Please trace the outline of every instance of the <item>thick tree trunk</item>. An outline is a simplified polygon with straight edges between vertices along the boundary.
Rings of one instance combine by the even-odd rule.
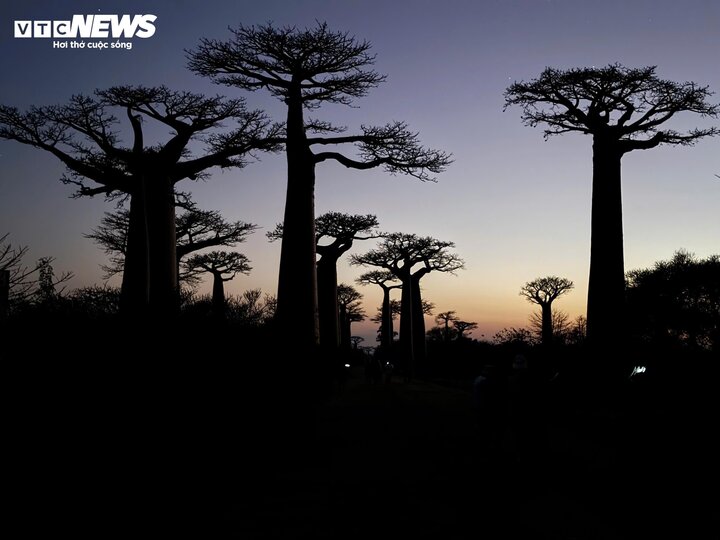
[[[329,350],[337,349],[339,342],[339,309],[337,299],[337,260],[331,256],[324,254],[317,265],[318,301],[319,328],[320,336],[320,344]]]
[[[426,348],[425,325],[420,286],[420,280],[423,274],[414,276],[411,279],[413,283],[412,290],[413,330],[412,328],[413,342],[413,349],[416,366],[424,361],[426,356]]]
[[[304,350],[312,349],[318,344],[319,334],[316,261],[314,201],[315,165],[304,131],[302,105],[299,88],[296,95],[288,99],[287,136],[286,153],[288,169],[288,181],[284,217],[278,287],[276,320],[285,340]]]
[[[596,135],[593,146],[593,172],[590,269],[588,293],[587,332],[589,342],[596,348],[604,348],[614,341],[622,339],[624,332],[624,292],[625,288],[624,273],[621,182],[621,153],[615,144],[605,141]]]
[[[130,195],[130,206],[127,241],[126,245],[121,290],[120,306],[121,312],[126,317],[133,318],[147,313],[149,298],[149,261],[147,220],[146,216],[145,187],[143,181],[139,181],[135,189]]]
[[[382,286],[383,292],[383,298],[381,314],[381,346],[389,351],[391,349],[393,340],[393,325],[390,298],[390,288]]]
[[[400,332],[400,340],[406,380],[414,377],[415,363],[413,331],[414,320],[413,313],[413,295],[412,290],[413,284],[410,276],[400,278],[402,282],[401,303]]]
[[[151,313],[167,316],[175,315],[179,309],[179,295],[176,250],[175,215],[175,205],[173,184],[169,179],[162,176],[157,176],[147,183],[146,190],[147,199],[146,210],[148,229],[148,246],[150,275],[149,282],[150,295],[149,295]]]
[[[551,307],[551,303],[541,304],[542,316],[542,320],[541,339],[543,346],[548,347],[552,344],[553,338],[552,315]]]
[[[213,272],[212,305],[212,311],[214,316],[220,318],[224,318],[226,314],[226,305],[224,289],[224,281],[220,272]]]

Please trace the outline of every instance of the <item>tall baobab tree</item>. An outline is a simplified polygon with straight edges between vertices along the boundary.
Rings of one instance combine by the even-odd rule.
[[[350,105],[386,79],[373,70],[374,56],[369,54],[370,44],[346,33],[330,31],[326,24],[318,22],[314,28],[260,26],[239,26],[228,41],[203,39],[198,47],[189,53],[189,68],[200,75],[211,77],[215,82],[252,91],[264,88],[287,106],[285,145],[288,175],[278,287],[277,321],[281,329],[294,341],[305,348],[317,345],[319,333],[314,218],[315,169],[318,163],[334,161],[348,168],[364,170],[382,166],[391,173],[404,173],[426,181],[451,162],[447,154],[420,146],[417,134],[410,131],[404,123],[396,122],[380,127],[362,126],[362,133],[355,135],[338,135],[345,130],[328,122],[305,118],[305,109],[316,109],[325,103]],[[354,145],[353,158],[335,149],[346,144]],[[331,151],[313,152],[313,146],[335,146]]]
[[[383,292],[383,298],[382,305],[380,309],[380,342],[382,347],[386,350],[391,350],[393,339],[393,317],[390,293],[391,289],[401,288],[396,276],[390,272],[385,270],[374,270],[363,274],[355,281],[361,285],[374,284],[380,286]]]
[[[463,267],[463,261],[455,254],[448,251],[455,245],[451,242],[442,241],[429,237],[420,237],[414,234],[392,233],[383,236],[378,247],[362,255],[354,255],[351,259],[351,264],[374,266],[387,270],[397,277],[402,284],[402,309],[400,325],[400,339],[404,346],[409,378],[414,376],[415,362],[425,358],[425,330],[420,283],[421,278],[433,271],[453,273]]]
[[[540,306],[542,314],[542,322],[541,341],[544,346],[549,346],[553,341],[553,327],[552,304],[556,299],[572,290],[574,286],[573,282],[565,278],[560,278],[555,276],[542,277],[526,283],[520,290],[520,295],[524,297],[530,302]]]
[[[199,250],[215,247],[233,247],[237,244],[245,241],[246,237],[257,229],[257,225],[241,221],[227,222],[219,212],[201,210],[191,201],[186,196],[175,206],[182,209],[175,217],[176,243],[176,264],[178,268],[178,280],[188,285],[194,285],[197,280],[196,272],[187,272],[187,268],[181,265],[182,259]],[[111,213],[105,213],[98,227],[85,236],[95,241],[109,257],[109,263],[102,266],[106,279],[123,272],[127,246],[130,217],[130,211],[123,208]]]
[[[372,238],[377,238],[377,234],[372,231],[378,227],[377,217],[373,215],[353,215],[336,212],[328,212],[315,219],[316,246],[316,252],[320,257],[317,263],[318,304],[320,343],[330,349],[338,348],[340,336],[338,317],[339,311],[337,297],[337,263],[341,256],[351,249],[355,240],[364,240]],[[275,229],[267,234],[268,238],[272,241],[282,237],[283,231],[283,224],[278,224]]]
[[[653,148],[659,145],[692,145],[700,139],[720,133],[717,127],[697,128],[682,132],[662,126],[682,112],[694,113],[704,117],[718,117],[720,107],[707,101],[712,94],[707,87],[691,82],[680,83],[660,79],[656,74],[656,67],[630,68],[615,64],[600,68],[580,68],[565,70],[546,68],[536,80],[513,83],[505,92],[506,107],[519,104],[523,111],[522,120],[529,126],[545,125],[545,137],[571,132],[591,135],[593,139],[593,165],[590,269],[587,312],[588,338],[597,345],[616,337],[624,314],[624,273],[621,186],[621,158],[629,152]]]
[[[63,106],[30,107],[25,113],[13,107],[0,106],[0,138],[12,140],[44,150],[57,157],[70,171],[63,181],[78,185],[78,196],[122,194],[130,197],[128,235],[122,287],[122,305],[125,312],[143,313],[148,304],[154,312],[174,312],[177,307],[178,282],[176,252],[175,207],[175,187],[181,180],[203,178],[212,167],[243,167],[254,150],[272,148],[266,136],[275,141],[275,131],[268,131],[270,124],[261,111],[248,111],[243,100],[208,97],[195,93],[171,90],[166,87],[119,86],[97,91],[93,96],[75,95]],[[152,125],[171,129],[170,137],[163,142],[147,140]],[[120,135],[118,111],[127,117],[126,131],[132,135],[130,145],[123,145]],[[205,143],[205,150],[196,157],[191,150],[199,139]],[[86,186],[85,180],[91,181],[95,187]]]
[[[238,252],[216,251],[194,255],[184,263],[189,272],[203,271],[211,274],[213,278],[212,297],[212,309],[214,314],[219,317],[224,317],[226,310],[226,302],[224,288],[224,283],[231,280],[239,273],[248,274],[252,269],[246,256]]]

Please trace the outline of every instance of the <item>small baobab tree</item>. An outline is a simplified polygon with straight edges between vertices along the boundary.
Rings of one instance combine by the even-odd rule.
[[[392,301],[390,297],[391,290],[402,287],[395,275],[388,271],[384,270],[374,270],[363,274],[355,281],[361,285],[374,284],[380,286],[383,292],[383,299],[380,311],[380,340],[381,346],[388,351],[392,346],[394,330],[393,329],[393,322]]]
[[[478,328],[478,324],[475,322],[471,322],[459,320],[454,320],[452,324],[457,333],[457,341],[462,341],[466,337],[464,332],[470,332]]]
[[[409,378],[414,376],[415,361],[425,359],[425,331],[423,307],[420,285],[421,278],[433,271],[452,273],[462,268],[464,263],[457,255],[449,251],[455,245],[451,242],[442,241],[429,237],[420,237],[413,234],[393,233],[383,235],[378,247],[362,255],[354,255],[351,259],[352,264],[378,267],[390,271],[402,283],[400,337],[404,347]]]
[[[436,323],[442,327],[443,339],[445,343],[450,343],[452,335],[450,324],[458,320],[457,316],[455,311],[446,311],[438,314],[435,318]]]
[[[213,313],[219,317],[224,317],[226,312],[226,301],[224,287],[224,283],[233,279],[238,273],[249,274],[252,269],[246,256],[238,252],[216,251],[198,254],[191,257],[184,263],[189,273],[199,272],[206,272],[212,275],[213,279],[212,296],[212,305]]]
[[[541,341],[544,346],[549,346],[553,341],[553,327],[552,304],[556,299],[572,290],[574,286],[573,282],[565,278],[560,278],[555,276],[542,277],[526,283],[520,290],[520,295],[524,297],[530,302],[540,306],[542,313],[542,322]]]
[[[531,126],[545,125],[545,137],[572,132],[593,136],[593,164],[590,271],[588,291],[587,322],[588,339],[598,345],[618,336],[618,330],[623,327],[624,309],[624,268],[621,188],[621,158],[630,152],[649,149],[662,145],[691,145],[703,138],[720,134],[717,127],[697,128],[682,132],[664,125],[680,113],[692,113],[715,119],[720,111],[720,105],[708,103],[708,99],[712,94],[708,88],[692,82],[679,83],[661,79],[656,74],[656,67],[628,68],[615,63],[601,68],[545,69],[536,80],[513,83],[505,92],[506,107],[516,104],[522,108],[524,124]]]
[[[353,322],[359,322],[365,319],[365,314],[360,301],[363,295],[353,287],[342,283],[337,286],[338,295],[339,316],[340,328],[340,347],[346,349],[350,347],[351,341],[351,326]]]

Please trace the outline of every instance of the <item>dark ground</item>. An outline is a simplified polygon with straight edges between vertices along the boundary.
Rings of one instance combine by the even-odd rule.
[[[312,405],[295,405],[292,396],[277,401],[268,390],[292,387],[246,376],[231,379],[223,370],[155,366],[151,373],[98,363],[97,372],[60,363],[54,370],[25,363],[21,375],[7,368],[3,379],[5,402],[5,512],[9,529],[21,531],[16,538],[34,538],[47,533],[93,538],[112,536],[266,539],[319,538],[508,538],[565,539],[718,538],[717,508],[714,439],[716,412],[694,415],[691,407],[676,406],[682,396],[665,395],[666,408],[656,408],[657,397],[637,399],[629,413],[619,417],[611,398],[595,400],[592,410],[578,405],[583,389],[554,396],[556,414],[550,410],[535,438],[518,448],[506,434],[498,446],[489,445],[483,427],[477,428],[468,384],[424,381],[369,384],[357,368],[344,387],[335,386],[331,396]],[[300,395],[308,389],[295,386]]]

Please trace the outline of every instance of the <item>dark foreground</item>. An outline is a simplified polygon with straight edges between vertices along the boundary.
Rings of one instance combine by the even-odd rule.
[[[124,368],[70,368],[26,370],[6,378],[7,514],[27,538],[49,533],[98,538],[121,534],[127,537],[256,538],[528,538],[547,539],[712,538],[717,532],[716,498],[705,491],[714,488],[713,412],[693,411],[686,394],[636,396],[629,411],[617,406],[614,396],[583,401],[582,391],[556,394],[539,428],[520,444],[509,428],[493,443],[483,425],[477,425],[468,384],[424,381],[371,384],[356,370],[343,387],[336,382],[331,395],[309,404],[303,398],[308,389],[291,381],[260,380],[261,375],[230,378],[221,369],[169,366],[144,373]]]

